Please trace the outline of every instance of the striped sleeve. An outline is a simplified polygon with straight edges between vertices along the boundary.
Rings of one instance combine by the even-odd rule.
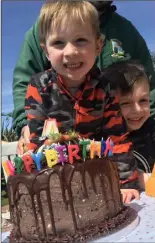
[[[25,98],[25,110],[30,130],[30,137],[33,142],[35,142],[35,138],[36,138],[36,142],[39,135],[40,137],[43,129],[44,122],[47,117],[45,112],[44,111],[42,99],[37,87],[34,82],[38,80],[34,80],[33,77],[32,77],[28,86]]]
[[[137,182],[137,177],[138,177],[136,161],[133,155],[132,144],[132,143],[128,138],[128,134],[121,115],[119,111],[119,105],[117,96],[113,93],[111,91],[111,94],[108,94],[107,99],[103,117],[104,115],[103,135],[105,138],[110,137],[112,140],[114,144],[113,151],[114,159],[117,163],[120,180],[120,184],[122,188],[136,188]],[[133,181],[135,181],[135,187],[133,182]]]

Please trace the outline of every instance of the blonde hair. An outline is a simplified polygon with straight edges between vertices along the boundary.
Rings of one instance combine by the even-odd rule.
[[[43,5],[40,11],[39,20],[39,35],[40,43],[42,44],[46,44],[46,39],[48,38],[49,34],[52,29],[57,28],[63,23],[61,22],[68,21],[81,21],[82,24],[86,23],[88,20],[91,24],[95,35],[98,39],[101,35],[100,32],[99,23],[99,19],[97,10],[95,8],[90,2],[86,1],[76,1],[58,0],[56,1],[48,2]]]

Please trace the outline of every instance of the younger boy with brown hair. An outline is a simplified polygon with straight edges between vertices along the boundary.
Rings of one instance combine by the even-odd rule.
[[[57,120],[60,132],[64,133],[70,130],[74,130],[80,134],[83,138],[100,139],[104,136],[105,140],[109,135],[114,143],[114,152],[119,171],[120,181],[121,187],[132,189],[121,193],[129,193],[130,196],[126,198],[125,202],[130,201],[134,197],[138,198],[138,192],[133,188],[137,188],[137,182],[138,174],[135,161],[131,151],[131,144],[125,136],[126,130],[122,121],[122,116],[117,114],[119,104],[116,96],[112,95],[101,74],[100,70],[94,65],[96,57],[100,53],[103,43],[103,38],[100,33],[98,14],[95,8],[87,1],[55,1],[53,2],[44,4],[41,10],[39,18],[39,35],[41,45],[48,59],[51,63],[52,69],[33,76],[31,79],[27,89],[25,106],[30,132],[30,138],[32,142],[37,143],[42,132],[44,121],[49,118],[53,118]]]
[[[125,124],[129,133],[128,138],[132,141],[134,150],[133,153],[137,161],[138,168],[144,172],[150,173],[153,168],[155,160],[155,120],[150,117],[149,92],[149,80],[144,70],[143,66],[135,62],[128,61],[126,62],[114,64],[110,67],[104,70],[104,76],[111,84],[117,91],[118,99],[119,99],[120,111],[124,119]]]

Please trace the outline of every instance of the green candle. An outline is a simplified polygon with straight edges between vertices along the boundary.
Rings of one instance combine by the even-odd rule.
[[[78,144],[82,145],[82,157],[85,162],[86,156],[86,148],[89,143],[90,145],[90,141],[88,140],[82,140],[78,142],[80,143]]]
[[[22,173],[23,162],[21,158],[19,157],[15,157],[13,161],[14,161],[16,170],[17,173],[20,174]]]

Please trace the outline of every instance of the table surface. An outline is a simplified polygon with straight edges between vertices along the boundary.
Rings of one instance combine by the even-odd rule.
[[[137,226],[131,233],[117,241],[118,242],[155,242],[155,197],[151,197],[147,196],[146,195],[143,191],[140,196],[140,200],[133,200],[130,204],[130,206],[138,212],[139,218],[140,220],[138,225]]]
[[[135,227],[133,226],[130,231],[130,229],[124,228],[122,232],[123,232],[123,234],[119,232],[108,237],[103,238],[96,241],[94,242],[155,242],[155,198],[153,198],[146,196],[144,192],[140,194],[140,200],[133,200],[130,204],[131,207],[137,211],[139,216],[138,221],[135,222]],[[8,242],[6,237],[8,236],[8,232],[4,233],[2,233],[2,243],[6,243]]]

